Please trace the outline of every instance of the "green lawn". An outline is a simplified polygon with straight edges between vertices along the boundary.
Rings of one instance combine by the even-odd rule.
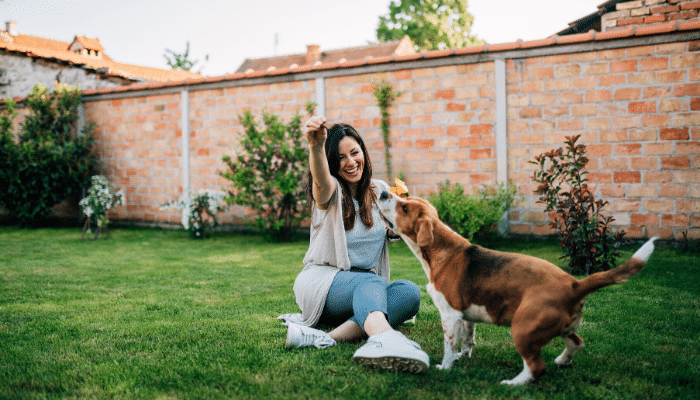
[[[444,352],[438,311],[425,291],[426,278],[418,262],[403,243],[391,244],[392,279],[408,278],[423,289],[423,302],[415,325],[400,328],[409,337],[419,342],[431,357],[431,367],[425,375],[415,376],[371,369],[355,364],[350,357],[360,344],[342,344],[329,349],[284,350],[285,328],[275,319],[279,314],[298,311],[291,288],[308,243],[274,244],[254,235],[219,233],[204,241],[194,241],[183,231],[147,229],[112,229],[110,240],[80,240],[80,228],[25,230],[0,226],[0,398],[108,398],[159,399],[163,398],[406,399],[486,398],[505,399],[697,399],[700,395],[700,254],[683,254],[677,249],[657,249],[645,269],[626,283],[604,289],[588,297],[580,334],[587,343],[570,368],[560,369],[552,362],[564,347],[560,338],[543,349],[549,373],[534,385],[511,388],[498,383],[519,373],[523,365],[506,328],[482,324],[477,326],[477,342],[472,359],[461,359],[447,372],[434,369]],[[557,262],[559,251],[555,243],[513,241],[498,243],[499,249],[535,255]],[[636,248],[625,249],[627,258]]]

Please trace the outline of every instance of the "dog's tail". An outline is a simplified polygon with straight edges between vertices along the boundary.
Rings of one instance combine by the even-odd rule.
[[[626,262],[618,267],[611,270],[595,273],[577,282],[576,289],[578,299],[583,299],[589,294],[601,288],[611,285],[624,282],[630,277],[641,271],[653,252],[654,248],[654,241],[659,237],[654,237],[649,240]]]

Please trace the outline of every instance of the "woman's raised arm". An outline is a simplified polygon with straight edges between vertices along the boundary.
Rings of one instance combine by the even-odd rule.
[[[304,132],[309,143],[309,165],[313,180],[312,193],[317,207],[325,210],[336,188],[329,169],[328,162],[325,152],[325,143],[327,136],[328,125],[324,116],[314,116],[307,121],[304,126]]]

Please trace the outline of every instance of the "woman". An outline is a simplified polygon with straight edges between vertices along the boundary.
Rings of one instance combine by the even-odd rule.
[[[294,290],[302,314],[287,314],[280,316],[288,327],[287,348],[310,346],[321,348],[335,345],[337,341],[356,341],[368,336],[367,343],[355,352],[353,359],[359,363],[415,373],[425,372],[429,365],[429,358],[419,345],[395,330],[398,325],[416,315],[420,302],[420,290],[413,282],[402,280],[389,283],[389,267],[387,249],[388,231],[378,212],[376,201],[378,194],[390,188],[385,182],[372,179],[371,163],[362,138],[349,124],[335,124],[329,130],[324,117],[314,116],[305,123],[304,131],[309,143],[309,194],[312,205],[310,247],[303,261],[305,266],[295,281]],[[337,327],[328,333],[313,328],[319,321]]]

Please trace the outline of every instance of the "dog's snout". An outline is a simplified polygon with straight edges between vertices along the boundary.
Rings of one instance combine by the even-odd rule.
[[[380,200],[387,200],[389,197],[389,193],[386,191],[382,191],[381,195],[380,196]]]

